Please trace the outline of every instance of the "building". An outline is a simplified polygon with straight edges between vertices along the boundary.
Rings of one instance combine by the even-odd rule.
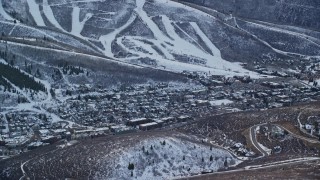
[[[181,116],[180,116],[177,118],[178,122],[185,122],[189,120],[191,120],[191,118],[189,116],[183,115]]]
[[[155,122],[150,122],[152,123],[148,123],[139,125],[139,129],[145,131],[161,127],[161,125],[159,125],[159,124]]]
[[[27,146],[28,150],[32,150],[42,146],[48,145],[48,143],[38,142],[33,142],[31,143]]]
[[[197,100],[195,101],[197,106],[209,106],[210,104],[208,100]]]
[[[111,126],[110,129],[113,134],[122,134],[131,133],[136,131],[134,128],[125,126],[126,125],[113,125],[115,126]]]
[[[127,124],[129,126],[136,126],[141,124],[145,124],[150,122],[152,121],[146,118],[139,118],[137,119],[133,119],[128,121]]]
[[[175,118],[173,117],[164,117],[166,118],[162,118],[161,121],[165,123],[163,124],[169,124],[174,122],[175,120]]]

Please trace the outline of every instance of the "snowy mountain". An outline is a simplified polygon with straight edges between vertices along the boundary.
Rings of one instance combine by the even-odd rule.
[[[33,0],[6,1],[2,0],[0,12],[2,20],[0,25],[4,34],[19,37],[46,37],[76,49],[109,57],[118,61],[177,72],[185,70],[210,72],[219,75],[250,75],[257,78],[257,74],[243,68],[239,62],[243,63],[262,62],[266,63],[287,64],[283,60],[289,60],[319,58],[319,32],[315,31],[318,26],[316,21],[312,24],[296,28],[289,26],[283,26],[272,23],[280,21],[270,21],[262,22],[262,18],[253,18],[260,21],[254,21],[245,19],[251,14],[246,12],[223,9],[231,3],[222,4],[214,1],[197,3],[211,8],[216,6],[219,11],[207,9],[201,9],[206,7],[181,4],[177,2],[165,0],[148,1],[142,0],[124,0],[120,1],[104,0],[95,0],[79,1],[63,0],[55,1],[45,0],[41,1]],[[313,7],[314,20],[318,18],[317,8],[318,4],[310,2],[309,6]],[[249,2],[235,9],[251,6]],[[299,25],[299,22],[288,22],[289,25]],[[13,23],[13,19],[17,19],[18,23]],[[254,4],[260,9],[259,3]],[[254,11],[251,15],[259,14]],[[303,29],[303,27],[310,27],[310,29]],[[262,1],[261,4],[269,4]],[[235,6],[241,3],[236,2]],[[268,3],[275,6],[274,3]]]
[[[287,165],[315,160],[315,154],[319,153],[317,139],[310,139],[318,130],[311,131],[307,138],[287,131],[296,128],[310,127],[319,119],[320,81],[320,0],[86,0],[0,0],[0,179],[111,179],[164,179],[181,178],[204,174],[230,170],[234,172],[268,168],[293,169]]]
[[[182,0],[182,1],[195,3],[201,5],[215,9],[221,12],[230,13],[238,17],[274,23],[279,24],[301,27],[307,29],[320,30],[320,22],[316,20],[320,18],[319,10],[320,2],[316,0],[254,0],[236,0],[230,1],[208,0]]]

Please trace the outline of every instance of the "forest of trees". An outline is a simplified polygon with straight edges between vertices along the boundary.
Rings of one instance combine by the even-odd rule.
[[[1,75],[0,77],[0,85],[4,86],[4,92],[8,91],[11,92],[12,87],[10,83],[8,83]]]
[[[20,71],[20,70],[9,65],[4,64],[0,63],[0,76],[4,77],[5,78],[15,85],[19,87],[20,89],[27,88],[31,89],[38,92],[38,91],[42,91],[45,92],[46,90],[45,86],[41,83],[40,82],[36,82],[34,78],[27,75]]]
[[[84,71],[80,66],[78,67],[72,66],[67,64],[69,63],[66,62],[62,64],[57,65],[59,66],[57,67],[61,67],[63,68],[62,70],[63,74],[74,75],[78,75],[82,73],[84,73]]]

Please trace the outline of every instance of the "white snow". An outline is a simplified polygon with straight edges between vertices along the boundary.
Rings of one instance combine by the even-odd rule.
[[[122,31],[128,27],[133,23],[136,18],[136,16],[134,13],[127,22],[121,27],[116,29],[112,32],[106,35],[104,35],[99,38],[99,41],[101,41],[105,49],[105,51],[104,52],[106,56],[113,57],[112,48],[112,43],[115,39],[118,34]]]
[[[193,143],[173,137],[168,137],[164,138],[150,138],[131,148],[122,150],[122,152],[116,154],[114,160],[106,159],[103,160],[106,164],[105,168],[101,167],[102,171],[96,174],[95,179],[114,179],[112,178],[121,179],[129,179],[131,170],[128,170],[128,164],[133,163],[135,167],[133,171],[134,178],[147,180],[152,179],[170,179],[180,177],[186,177],[192,174],[201,174],[202,171],[211,171],[215,172],[219,169],[224,167],[224,163],[227,162],[229,167],[240,162],[235,158],[226,150],[215,148],[209,149],[211,147],[200,144]],[[105,170],[110,168],[114,170],[106,172]],[[161,144],[165,140],[165,145]],[[212,156],[212,161],[210,161],[210,156]],[[143,151],[143,146],[145,150]]]
[[[209,101],[209,102],[211,105],[216,106],[225,105],[233,103],[233,101],[226,99],[221,99],[223,100],[219,100]]]
[[[251,25],[259,27],[264,29],[268,29],[272,31],[289,34],[296,37],[299,37],[319,47],[320,47],[320,45],[316,43],[318,40],[318,39],[311,36],[309,36],[305,34],[299,33],[281,28],[275,27],[275,25],[271,23],[260,22],[263,23],[268,24],[268,26],[263,24],[260,24],[252,22],[245,21],[245,22],[250,24]]]
[[[239,75],[248,75],[255,79],[260,77],[257,73],[246,70],[238,63],[231,63],[221,58],[221,53],[200,28],[196,23],[190,23],[196,32],[211,50],[214,55],[212,55],[205,51],[201,46],[199,47],[189,42],[178,35],[175,28],[175,22],[165,15],[159,15],[161,18],[166,31],[169,36],[165,34],[147,14],[143,8],[146,0],[136,0],[137,6],[135,10],[136,13],[147,27],[151,30],[154,36],[154,39],[147,39],[163,53],[163,55],[160,54],[153,49],[150,44],[144,43],[141,41],[141,37],[132,36],[118,37],[116,40],[117,44],[130,53],[139,56],[120,59],[119,60],[130,62],[134,62],[140,58],[149,58],[156,61],[156,68],[177,72],[182,72],[183,70],[209,72],[212,74],[228,76]],[[105,54],[109,56],[113,54],[111,49],[111,45],[117,34],[130,25],[133,21],[131,17],[130,19],[125,25],[111,33],[99,38],[106,49]],[[176,61],[173,54],[177,54],[186,56],[193,59],[195,58],[204,61],[205,64],[195,64]],[[139,51],[138,49],[143,49],[149,53]],[[169,5],[178,6],[175,3]],[[170,0],[166,3],[172,3]]]
[[[22,95],[30,102],[26,103],[21,103],[16,106],[12,107],[5,107],[10,110],[1,113],[5,113],[19,111],[28,111],[40,113],[44,113],[45,114],[52,119],[52,122],[57,122],[64,121],[68,123],[67,127],[71,127],[75,125],[76,125],[76,123],[69,121],[62,120],[60,117],[55,114],[49,112],[42,108],[48,104],[52,103],[52,97],[50,92],[51,86],[49,82],[32,76],[34,80],[43,84],[47,90],[48,91],[45,93],[41,92],[38,93],[33,97],[38,96],[38,98],[33,98],[38,100],[37,101],[30,98],[30,92],[25,90],[21,89],[12,83],[7,79],[3,77],[8,83],[10,83],[13,88]],[[30,76],[30,75],[24,71],[20,70],[22,72],[26,75]],[[7,64],[6,62],[2,62],[0,63]]]
[[[74,36],[82,37],[81,34],[82,31],[86,22],[94,15],[90,13],[87,13],[82,21],[80,21],[80,9],[79,7],[75,7],[73,8],[72,17],[72,27],[71,34],[76,35]]]
[[[43,0],[43,11],[45,15],[50,22],[51,23],[57,28],[63,31],[65,31],[60,25],[58,21],[57,21],[51,8],[48,3],[48,0]]]
[[[266,152],[267,152],[268,155],[271,155],[272,150],[266,147],[258,142],[258,144],[260,147],[261,148]]]
[[[171,41],[170,38],[165,35],[152,20],[143,9],[144,3],[145,5],[145,0],[136,0],[137,6],[137,8],[135,10],[144,23],[148,26],[153,33],[156,39],[169,42]]]
[[[39,5],[34,1],[36,0],[27,0],[28,5],[29,7],[29,11],[35,21],[38,27],[39,26],[46,26],[43,20],[42,16],[40,12]]]
[[[160,17],[162,17],[162,21],[168,34],[175,40],[172,41],[171,39],[167,41],[175,45],[174,46],[171,50],[175,52],[180,54],[184,54],[190,56],[197,56],[199,57],[207,60],[211,58],[211,57],[207,52],[203,51],[194,45],[190,43],[182,38],[177,34],[173,25],[171,24],[175,24],[166,16],[164,15]],[[169,48],[171,48],[170,45]]]
[[[192,22],[190,23],[191,25],[201,38],[209,48],[213,54],[215,56],[222,59],[220,51],[203,32],[200,28],[195,22]]]
[[[207,52],[186,32],[182,30],[196,45],[179,36],[175,30],[181,28],[176,25],[176,22],[172,21],[168,16],[160,14],[165,30],[170,36],[166,35],[151,18],[143,8],[146,2],[145,0],[136,0],[136,4],[137,6],[128,21],[121,27],[106,35],[102,35],[99,40],[104,47],[103,53],[107,56],[114,57],[112,50],[112,43],[114,41],[129,53],[136,55],[136,57],[122,58],[116,59],[128,63],[133,63],[142,58],[148,58],[155,60],[156,64],[150,65],[142,65],[154,68],[177,72],[181,72],[185,70],[206,72],[210,72],[212,74],[228,76],[241,75],[248,75],[255,79],[260,77],[257,73],[246,70],[238,63],[231,63],[221,58],[220,52],[201,29],[196,22],[190,23],[198,35],[205,43],[214,55],[212,55]],[[151,45],[142,42],[143,37],[135,37],[133,36],[117,37],[122,30],[129,28],[138,15],[145,25],[151,30],[154,35],[155,39],[148,39],[148,41],[152,42],[162,53],[157,52]],[[87,13],[84,18],[80,21],[80,13],[81,9],[73,4],[72,21],[72,27],[69,33],[78,37],[88,40],[88,38],[82,36],[81,33],[85,24],[94,14]],[[66,32],[57,20],[52,10],[51,6],[56,6],[61,4],[49,4],[48,0],[43,0],[43,12],[46,18],[57,28],[65,32]],[[35,0],[27,1],[30,13],[34,19],[38,26],[45,26],[45,23],[41,15],[39,7]],[[186,9],[191,12],[195,12],[203,16],[209,16],[202,12],[175,2],[159,0],[156,3],[165,3],[169,6]],[[174,54],[182,55],[191,59],[202,60],[204,64],[189,62],[178,62]],[[115,15],[115,12],[105,12],[110,15]],[[139,49],[145,49],[148,53],[139,51]],[[100,0],[93,0],[92,2],[96,2]],[[127,39],[125,44],[123,38]],[[76,1],[79,2],[89,2],[87,1]],[[127,46],[129,42],[130,47]]]
[[[266,41],[261,39],[257,36],[246,30],[240,27],[237,23],[236,18],[234,18],[234,21],[235,23],[239,28],[240,29],[248,34],[249,34],[257,40],[264,44],[265,45],[270,48],[275,52],[279,54],[285,55],[287,56],[291,56],[293,55],[305,58],[306,59],[308,59],[312,57],[315,58],[320,58],[320,56],[310,56],[302,54],[290,52],[285,51],[275,48]]]
[[[132,64],[124,63],[126,62],[121,62],[114,60],[106,58],[103,58],[98,56],[87,54],[75,52],[73,52],[62,50],[55,49],[43,47],[36,46],[24,44],[13,42],[9,42],[9,41],[6,43],[20,46],[25,46],[27,47],[39,49],[46,50],[58,53],[63,53],[77,55],[85,56],[93,59],[102,59],[107,61],[111,61],[116,63],[133,67],[140,68],[141,68],[141,66],[137,66]]]

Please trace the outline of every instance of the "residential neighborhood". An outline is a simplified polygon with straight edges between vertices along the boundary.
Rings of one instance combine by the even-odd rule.
[[[320,92],[318,87],[311,84],[307,86],[298,83],[293,83],[295,79],[287,76],[283,77],[278,80],[268,81],[253,80],[247,76],[242,77],[238,76],[227,78],[220,76],[215,76],[194,72],[184,72],[181,74],[197,81],[204,86],[192,89],[180,89],[172,85],[165,83],[140,85],[136,86],[122,87],[118,89],[108,90],[94,90],[84,86],[80,86],[77,91],[68,90],[64,96],[68,98],[58,106],[48,108],[49,112],[59,115],[66,122],[52,123],[52,118],[46,114],[30,113],[31,112],[8,113],[0,116],[1,137],[2,155],[14,155],[65,139],[70,140],[126,133],[171,127],[181,124],[191,122],[194,118],[198,118],[206,114],[269,109],[289,106],[307,101],[316,100],[320,98]],[[320,118],[310,117],[303,127],[308,134],[320,137],[319,122]],[[79,94],[71,96],[68,94]],[[71,121],[76,124],[70,124]]]

